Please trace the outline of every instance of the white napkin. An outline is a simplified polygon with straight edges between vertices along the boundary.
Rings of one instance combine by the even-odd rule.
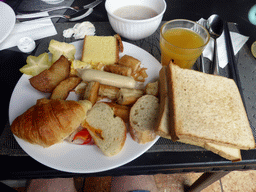
[[[1,43],[0,44],[0,50],[7,49],[12,47],[17,46],[17,42],[23,37],[29,37],[33,39],[34,40],[36,40],[55,35],[57,34],[57,32],[51,20],[52,19],[37,19],[35,20],[28,21],[17,23],[16,23],[13,30],[9,36]],[[42,16],[48,16],[48,12],[44,12],[39,14]]]
[[[224,33],[224,31],[221,36],[218,38],[217,39],[217,48],[219,64],[220,67],[223,68],[228,64],[228,60],[225,41]],[[249,38],[249,37],[241,35],[241,34],[234,32],[230,32],[231,39],[233,47],[234,52],[235,56],[238,52],[247,41]],[[203,52],[203,56],[207,58],[212,61],[214,61],[213,60],[214,40],[211,38],[208,44],[205,48]],[[206,20],[202,18],[198,21],[198,23],[203,24],[203,22],[206,22]]]

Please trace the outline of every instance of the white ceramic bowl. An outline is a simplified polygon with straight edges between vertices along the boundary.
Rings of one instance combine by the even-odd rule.
[[[145,38],[151,35],[156,31],[159,26],[166,8],[166,4],[165,0],[106,0],[105,7],[108,15],[109,21],[111,25],[115,32],[124,37],[131,40],[137,40]],[[125,19],[117,16],[112,13],[117,10],[119,8],[126,6],[131,6],[129,5],[134,5],[145,6],[150,8],[156,11],[158,15],[154,17],[147,19],[139,20],[135,20]]]

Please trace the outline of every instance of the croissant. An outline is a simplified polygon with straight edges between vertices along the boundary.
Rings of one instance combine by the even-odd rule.
[[[33,144],[37,144],[44,147],[48,147],[62,141],[78,128],[81,123],[85,119],[87,111],[91,108],[92,104],[86,100],[81,101],[61,100],[50,100],[45,98],[43,99],[39,99],[36,104],[30,108],[25,112],[14,120],[11,126],[11,131],[18,137],[24,140]]]

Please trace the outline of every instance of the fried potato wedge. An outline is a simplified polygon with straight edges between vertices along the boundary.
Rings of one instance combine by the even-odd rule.
[[[65,100],[68,96],[69,92],[73,90],[82,80],[81,78],[77,77],[70,77],[62,81],[56,86],[51,95],[50,99],[56,99]]]
[[[129,122],[130,107],[123,105],[121,105],[111,102],[112,103],[108,102],[104,102],[107,104],[113,109],[115,117],[116,116],[118,116],[123,119],[124,122],[127,123]]]
[[[85,100],[89,100],[92,104],[93,106],[96,103],[98,95],[100,84],[100,83],[96,81],[92,81],[90,82],[89,82],[85,90],[83,99]]]
[[[54,62],[50,68],[43,71],[37,75],[29,79],[31,85],[36,89],[43,92],[48,92],[48,93],[52,92],[55,87],[62,81],[68,77],[70,72],[70,67],[71,63],[66,57],[62,55],[55,63]]]

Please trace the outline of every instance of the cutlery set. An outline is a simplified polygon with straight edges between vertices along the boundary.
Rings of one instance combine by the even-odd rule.
[[[45,9],[30,11],[24,11],[18,10],[17,13],[16,18],[17,20],[30,19],[40,19],[63,18],[69,21],[77,21],[82,19],[88,16],[93,12],[93,8],[100,4],[103,0],[97,0],[85,6],[84,6],[81,8],[76,6],[74,7],[63,6]],[[76,13],[74,13],[70,15],[56,15],[44,16],[38,15],[38,13],[47,12],[47,13],[52,12],[57,10],[61,10],[62,9],[69,9],[74,11]]]
[[[219,75],[219,65],[218,61],[217,48],[216,39],[221,36],[222,32],[224,32],[225,40],[226,47],[229,65],[229,69],[231,74],[231,78],[235,81],[240,91],[241,91],[241,89],[240,78],[239,80],[237,65],[235,59],[230,33],[227,22],[222,20],[218,15],[214,14],[209,17],[207,21],[202,24],[208,31],[210,35],[214,40],[213,62],[210,70],[209,73],[217,75]],[[205,73],[206,73],[204,59],[202,54],[200,58],[200,63],[199,70]]]

